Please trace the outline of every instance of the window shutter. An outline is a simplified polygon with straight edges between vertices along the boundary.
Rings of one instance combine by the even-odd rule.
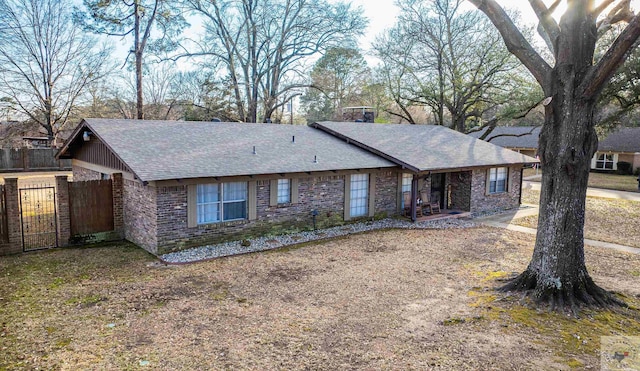
[[[344,220],[348,222],[351,218],[350,213],[350,205],[351,183],[351,179],[350,174],[346,174],[344,180],[345,189],[344,194]]]
[[[508,193],[510,190],[511,185],[510,178],[511,167],[507,167],[506,168],[505,191],[506,192]]]
[[[592,158],[591,163],[591,168],[594,169],[596,168],[596,162],[598,157],[598,153],[596,152]]]
[[[296,205],[299,201],[299,189],[298,191],[299,183],[299,179],[297,178],[293,178],[290,180],[291,194],[291,203]]]
[[[197,185],[188,185],[187,188],[187,227],[192,228],[197,227]]]
[[[370,173],[369,176],[369,189],[368,210],[368,216],[372,218],[375,214],[375,204],[376,182],[376,174],[374,173]]]
[[[277,206],[278,202],[278,179],[274,179],[270,180],[270,198],[269,205],[272,206]]]
[[[485,190],[485,195],[489,195],[490,193],[490,182],[491,172],[490,174],[491,169],[487,169],[485,173],[486,177]]]
[[[248,200],[247,204],[248,208],[248,220],[255,220],[257,217],[257,181],[248,181]]]
[[[616,154],[613,154],[613,170],[617,170],[618,156],[617,152]]]
[[[402,183],[403,175],[401,171],[397,173],[397,211],[399,214],[402,210],[403,195],[402,194]]]

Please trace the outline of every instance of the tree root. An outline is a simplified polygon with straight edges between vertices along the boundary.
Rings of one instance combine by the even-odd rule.
[[[498,291],[509,292],[524,292],[526,296],[531,297],[538,305],[549,305],[551,310],[556,311],[570,311],[574,314],[578,314],[578,309],[582,307],[589,308],[604,308],[627,307],[626,303],[616,297],[614,293],[605,290],[596,285],[588,274],[584,274],[579,278],[571,282],[564,282],[560,287],[538,284],[538,280],[536,274],[528,269],[505,285],[499,288]]]

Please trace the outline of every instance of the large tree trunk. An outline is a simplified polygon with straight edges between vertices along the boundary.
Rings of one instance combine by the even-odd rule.
[[[543,89],[546,96],[545,123],[540,135],[539,150],[543,171],[538,230],[533,256],[527,270],[502,289],[509,290],[521,290],[530,293],[540,302],[550,302],[554,307],[575,306],[581,304],[606,306],[612,304],[625,305],[612,294],[598,287],[589,276],[585,263],[584,250],[584,228],[586,192],[591,158],[597,148],[597,138],[594,128],[593,115],[599,94],[640,38],[640,16],[632,16],[628,25],[594,66],[594,52],[598,34],[596,19],[606,7],[596,10],[594,0],[567,0],[567,10],[558,23],[549,15],[553,12],[540,1],[530,1],[550,44],[556,63],[552,68],[532,47],[499,4],[494,0],[469,0],[488,16],[499,31],[508,49],[524,64]],[[629,2],[620,2],[623,10],[628,10]]]
[[[545,121],[539,140],[539,153],[543,172],[537,235],[533,256],[526,271],[503,289],[510,290],[531,290],[533,298],[540,302],[548,302],[554,307],[575,307],[581,304],[604,306],[610,304],[619,303],[611,294],[595,285],[588,273],[585,263],[584,240],[585,202],[591,159],[597,148],[598,141],[593,120],[596,101],[581,99],[575,87],[575,72],[569,69],[554,72],[555,90],[551,104],[546,106]]]

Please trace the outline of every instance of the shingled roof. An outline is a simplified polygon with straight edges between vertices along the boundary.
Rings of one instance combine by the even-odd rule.
[[[307,126],[236,123],[159,121],[144,120],[90,119],[84,119],[74,134],[61,150],[58,156],[64,157],[72,142],[80,143],[83,131],[89,130],[100,140],[142,181],[267,174],[394,167],[393,163],[357,147],[346,143],[342,140]]]
[[[497,125],[485,139],[491,143],[503,147],[525,149],[538,149],[538,141],[541,127],[525,126],[514,126],[506,127]],[[486,129],[481,130],[480,131],[467,134],[475,138],[479,138],[486,130]]]
[[[417,172],[476,167],[532,163],[539,162],[535,159],[452,130],[442,126],[426,125],[407,125],[336,122],[317,122],[313,126],[344,139],[349,142],[378,154],[400,165]]]
[[[599,151],[626,152],[635,153],[640,151],[640,127],[636,127],[634,128],[622,128],[609,134],[606,138],[600,140],[598,148]]]

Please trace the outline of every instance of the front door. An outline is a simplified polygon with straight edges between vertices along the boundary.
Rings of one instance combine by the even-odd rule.
[[[431,174],[431,187],[430,202],[434,203],[437,202],[440,206],[440,208],[444,208],[445,202],[445,178],[446,174],[442,173],[436,174]]]

